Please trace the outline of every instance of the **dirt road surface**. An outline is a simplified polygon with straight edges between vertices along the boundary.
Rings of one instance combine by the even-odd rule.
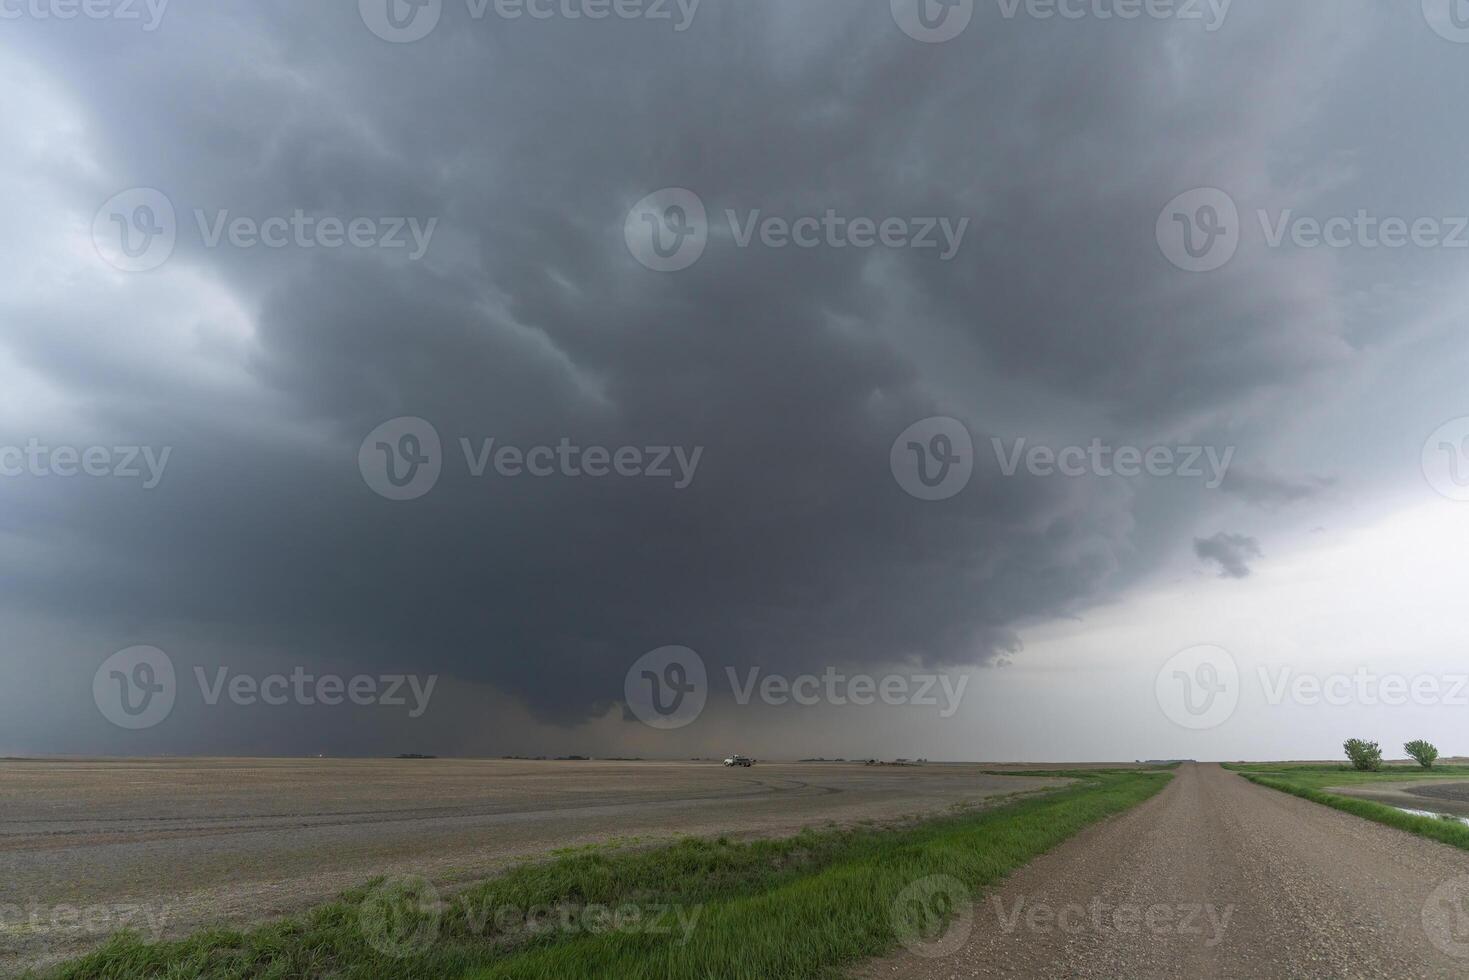
[[[971,917],[961,915],[946,933],[914,945],[928,956],[910,951],[869,964],[856,974],[865,979],[991,977],[1063,978],[1321,978],[1461,978],[1469,976],[1469,883],[1468,853],[1255,785],[1214,765],[1184,765],[1164,792],[1125,814],[1089,829],[1019,871],[990,894],[976,897]]]
[[[1050,779],[985,775],[980,766],[866,767],[859,764],[761,764],[745,770],[700,763],[477,760],[155,759],[151,760],[0,760],[0,975],[99,945],[117,924],[170,938],[213,924],[245,925],[318,904],[377,875],[416,874],[453,888],[558,848],[615,841],[652,842],[688,835],[779,836],[809,826],[895,820],[1060,784]]]

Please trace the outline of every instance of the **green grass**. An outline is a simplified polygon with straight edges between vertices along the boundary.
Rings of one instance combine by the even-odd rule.
[[[1427,770],[1417,767],[1387,767],[1377,772],[1359,772],[1347,766],[1263,764],[1232,764],[1225,767],[1260,785],[1281,791],[1373,821],[1469,851],[1469,826],[1439,818],[1410,814],[1389,805],[1328,792],[1328,787],[1350,787],[1438,778],[1469,780],[1469,766],[1436,766]],[[1432,801],[1425,801],[1425,810]]]
[[[432,940],[404,947],[408,955],[388,956],[369,943],[364,910],[381,909],[371,884],[305,916],[241,932],[211,930],[177,942],[153,944],[122,934],[96,953],[64,965],[47,976],[79,978],[212,978],[510,978],[748,978],[754,980],[819,976],[897,945],[890,909],[907,885],[933,875],[950,875],[977,893],[1095,821],[1123,811],[1158,792],[1172,776],[1157,770],[1071,771],[1072,786],[997,806],[886,828],[809,831],[783,840],[742,842],[701,838],[641,851],[578,851],[518,869],[447,898],[436,914],[407,901],[390,903],[392,930],[379,935],[410,936],[438,921]],[[552,928],[533,932],[518,924],[526,909],[576,909],[590,906],[623,911],[622,928],[606,929],[606,916],[595,919],[601,930]],[[641,910],[635,927],[630,910]]]

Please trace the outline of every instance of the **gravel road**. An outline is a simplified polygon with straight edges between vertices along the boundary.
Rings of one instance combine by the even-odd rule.
[[[1469,854],[1257,785],[1214,765],[1185,765],[1160,796],[1081,834],[1019,871],[927,945],[866,965],[857,975],[866,978],[1044,977],[1250,977],[1469,977],[1469,876]]]

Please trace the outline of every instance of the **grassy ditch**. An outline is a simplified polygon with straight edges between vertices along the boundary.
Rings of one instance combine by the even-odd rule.
[[[1281,791],[1373,821],[1469,851],[1469,826],[1436,818],[1410,814],[1386,804],[1328,792],[1327,787],[1349,787],[1439,778],[1469,780],[1469,766],[1436,766],[1429,770],[1419,768],[1389,767],[1377,772],[1360,772],[1345,766],[1257,764],[1232,764],[1225,767],[1260,785]],[[1424,801],[1424,809],[1431,809],[1431,801]]]
[[[935,875],[949,875],[975,893],[1092,823],[1125,810],[1158,792],[1172,776],[1160,770],[1068,771],[1075,784],[987,809],[964,812],[896,827],[811,831],[780,840],[687,839],[672,845],[636,851],[587,850],[522,867],[438,901],[422,880],[374,882],[304,916],[243,931],[207,931],[178,942],[148,943],[125,933],[94,953],[45,974],[57,978],[350,978],[533,977],[558,978],[781,978],[812,977],[896,946],[893,904],[910,884]],[[923,912],[931,929],[958,908],[936,905]]]

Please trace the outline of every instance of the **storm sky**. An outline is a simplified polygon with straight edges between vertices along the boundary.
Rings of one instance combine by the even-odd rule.
[[[63,0],[0,0],[0,448],[0,754],[457,754],[1084,759],[1334,756],[1343,737],[1427,738],[1464,755],[1463,712],[1446,694],[1392,706],[1356,687],[1337,704],[1270,695],[1284,670],[1323,678],[1362,671],[1453,683],[1466,666],[1463,557],[1469,544],[1469,131],[1463,126],[1469,32],[1435,4],[1335,1],[1142,4],[908,0],[598,0],[114,3],[80,16]],[[208,684],[291,673],[437,678],[428,704],[242,703]],[[778,702],[737,689],[756,675],[940,676],[963,695],[952,712],[918,703]],[[669,645],[696,651],[708,677],[704,711],[681,727],[648,726],[627,702],[630,667]],[[107,658],[140,645],[163,651],[176,674],[173,710],[156,725],[119,726],[101,709]],[[1181,697],[1232,684],[1239,706],[1221,720],[1169,706],[1173,656],[1204,644],[1227,652],[1238,677],[1183,663]],[[682,250],[666,269],[649,235]]]

